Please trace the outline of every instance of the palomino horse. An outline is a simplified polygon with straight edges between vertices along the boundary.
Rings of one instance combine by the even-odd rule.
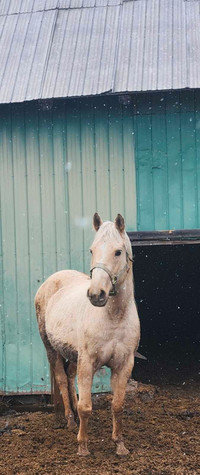
[[[126,385],[134,364],[134,354],[138,346],[140,335],[140,325],[133,293],[132,252],[130,241],[125,231],[124,218],[118,214],[114,223],[110,222],[103,222],[96,212],[92,222],[97,233],[91,248],[92,260],[90,278],[85,274],[72,270],[65,270],[57,272],[48,278],[39,289],[35,298],[35,304],[40,334],[46,348],[48,358],[62,397],[69,429],[73,428],[75,424],[74,415],[78,412],[80,423],[78,435],[78,455],[89,455],[87,444],[88,438],[87,434],[88,420],[92,410],[91,391],[92,382],[95,371],[105,365],[111,368],[111,383],[113,394],[112,406],[113,422],[112,438],[116,445],[118,455],[125,455],[129,452],[124,445],[122,435],[122,414],[125,395]],[[74,379],[77,371],[78,377],[79,400],[77,401]],[[67,358],[68,364],[66,371],[64,365]]]

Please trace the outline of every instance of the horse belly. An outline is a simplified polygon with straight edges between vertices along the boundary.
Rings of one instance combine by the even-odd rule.
[[[56,299],[56,295],[49,304],[46,311],[45,323],[47,336],[52,347],[58,352],[66,359],[74,361],[77,361],[78,353],[77,323],[78,317],[78,311],[77,304],[73,304],[70,298],[65,296],[63,298],[61,294],[62,298]]]
[[[73,362],[77,362],[78,358],[78,351],[71,345],[67,343],[61,341],[55,338],[54,336],[50,335],[48,337],[51,344],[54,349],[61,355],[62,355],[65,360],[68,360]]]

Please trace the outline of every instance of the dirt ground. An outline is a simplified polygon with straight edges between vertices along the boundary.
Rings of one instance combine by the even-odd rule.
[[[121,457],[115,455],[115,447],[111,440],[111,414],[110,407],[111,395],[97,395],[93,397],[93,413],[90,421],[89,434],[91,456],[84,458],[77,456],[77,447],[76,434],[68,432],[66,428],[55,422],[55,417],[50,406],[36,412],[18,412],[12,407],[0,417],[0,475],[12,475],[39,475],[43,474],[54,475],[112,475],[128,475],[132,474],[151,475],[155,474],[162,475],[195,475],[200,473],[200,395],[198,385],[171,386],[163,388],[157,388],[150,386],[139,385],[136,394],[133,383],[127,394],[124,415],[124,435],[127,447],[130,451],[129,456]]]

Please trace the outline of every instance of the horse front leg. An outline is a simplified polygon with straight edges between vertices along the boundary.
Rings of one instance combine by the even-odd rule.
[[[78,455],[85,456],[91,454],[88,450],[88,423],[92,410],[92,406],[91,391],[93,376],[93,370],[91,362],[81,359],[78,363],[78,385],[79,391],[78,412],[80,423],[79,430],[77,438],[79,446],[78,449]]]
[[[125,366],[119,370],[120,369],[112,369],[111,379],[111,383],[113,394],[112,406],[113,422],[113,426],[112,439],[116,445],[116,451],[117,455],[126,455],[130,452],[125,446],[123,441],[122,428],[123,407],[124,403],[127,382],[131,374],[132,369],[134,361],[134,357],[131,356]]]

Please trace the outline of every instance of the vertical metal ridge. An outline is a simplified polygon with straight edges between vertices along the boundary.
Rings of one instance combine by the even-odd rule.
[[[23,55],[23,51],[24,53],[26,39],[28,35],[29,29],[31,18],[31,13],[29,16],[29,21],[28,19],[26,33],[24,38],[23,45],[21,51],[19,62],[19,67],[18,65],[17,73],[15,79],[15,84],[13,85],[13,89],[11,93],[11,102],[16,102],[14,101],[13,101],[13,97],[17,88],[19,74],[20,72],[20,65]],[[17,96],[18,98],[18,94],[16,94]],[[27,68],[27,63],[26,66]],[[21,83],[21,78],[20,81]],[[19,96],[20,98],[20,93]],[[24,96],[23,97],[24,99]]]
[[[11,102],[15,86],[15,83],[17,76],[22,53],[27,32],[30,18],[30,14],[25,14],[21,16],[18,16],[15,29],[13,33],[12,40],[10,47],[9,55],[4,72],[4,75],[1,88],[1,93],[4,98],[4,102],[8,101]],[[21,40],[18,42],[17,49],[15,46],[15,40],[16,42],[15,36]]]
[[[146,67],[144,57],[145,59],[145,46],[147,35],[147,27],[146,29],[147,21],[147,1],[145,1],[145,5],[144,22],[144,30],[143,37],[144,35],[143,48],[143,54],[141,64],[141,80],[140,78],[141,90],[142,90],[143,79],[144,75],[144,71],[145,67]]]
[[[78,47],[79,37],[79,35],[81,22],[83,15],[83,11],[85,10],[81,10],[79,16],[78,23],[78,27],[76,36],[75,47],[74,49],[72,62],[71,69],[71,73],[69,78],[67,90],[66,88],[67,95],[69,95],[69,92],[72,81],[73,70],[75,69],[74,66],[74,64],[77,52],[77,50],[79,55]],[[74,90],[72,87],[72,94],[74,97]],[[77,73],[79,72],[77,71],[76,71]]]
[[[3,172],[2,159],[0,161],[0,267],[1,271],[0,284],[0,296],[1,294],[0,303],[0,316],[1,336],[1,340],[2,344],[1,349],[1,361],[2,375],[1,373],[2,381],[2,391],[6,392],[5,391],[6,385],[6,350],[5,346],[6,342],[5,321],[5,316],[4,295],[4,291],[5,293],[4,286],[4,263],[3,242],[3,238],[2,221],[3,223],[2,214],[2,185],[1,180],[3,176]],[[2,146],[2,139],[0,134],[0,149]],[[2,117],[0,117],[0,127],[2,127]],[[1,155],[3,158],[3,151],[1,151]]]
[[[70,207],[70,203],[69,182],[69,174],[65,172],[64,177],[64,183],[66,184],[65,189],[65,208],[67,211],[68,215],[68,219],[66,219],[66,233],[68,245],[69,261],[69,265],[70,269],[72,267],[71,250],[72,242],[71,244],[70,224],[71,220]],[[66,100],[64,103],[64,114],[63,135],[63,157],[66,164],[68,163],[68,167],[72,166],[71,158],[69,162],[69,159],[67,147],[67,137],[66,116]]]
[[[31,75],[32,71],[33,64],[34,64],[38,41],[41,30],[42,23],[44,12],[42,12],[41,20],[40,25],[38,29],[37,36],[35,44],[34,50],[30,67],[29,75],[28,75],[26,88],[25,91],[23,98],[24,100],[24,97],[27,97],[28,89]],[[16,95],[16,90],[15,93]]]
[[[116,50],[116,58],[115,77],[113,83],[113,89],[115,92],[121,88],[121,90],[126,91],[128,87],[128,83],[129,67],[131,51],[132,31],[134,4],[134,2],[130,2],[130,3],[126,5],[124,4],[120,9],[119,17],[121,18],[119,22],[118,31],[119,29],[118,38],[118,51]]]
[[[166,169],[167,177],[166,175],[167,187],[167,199],[166,197],[167,205],[167,229],[170,229],[170,214],[169,197],[169,170],[168,155],[167,142],[168,144],[167,135],[167,118],[166,101],[164,105],[165,123],[165,141],[166,159]]]
[[[111,200],[111,192],[110,194],[111,186],[111,175],[110,171],[111,167],[110,162],[110,117],[108,117],[107,124],[107,136],[108,156],[108,173],[109,181],[108,179],[109,185],[109,207],[110,217],[109,215],[110,220],[112,219],[112,215]]]
[[[38,151],[39,171],[39,179],[40,199],[40,214],[41,234],[41,246],[42,270],[42,276],[43,282],[45,278],[44,271],[44,236],[43,223],[42,214],[43,216],[42,209],[42,196],[41,189],[42,191],[41,172],[41,155],[40,151],[41,147],[40,142],[40,132],[39,134],[40,128],[40,118],[39,111],[37,111],[38,132]]]
[[[79,27],[77,33],[76,42],[76,46],[74,52],[74,59],[72,65],[68,88],[67,92],[69,96],[75,96],[81,90],[81,95],[84,88],[84,84],[86,71],[86,67],[84,64],[84,58],[85,60],[85,64],[87,64],[89,49],[90,40],[88,40],[88,34],[85,35],[84,38],[81,38],[80,32],[83,27],[88,31],[88,25],[91,32],[91,25],[93,21],[94,15],[93,13],[92,19],[89,11],[83,9],[80,14],[79,19]]]
[[[89,38],[87,50],[87,58],[86,63],[85,70],[83,74],[83,78],[81,90],[81,95],[84,95],[84,91],[86,79],[87,67],[89,55],[90,49],[91,38],[93,29],[94,18],[95,10],[93,10],[92,14],[91,25]],[[77,89],[78,91],[78,88]]]
[[[29,256],[29,240],[28,217],[27,184],[26,164],[25,129],[24,104],[13,108],[12,123],[13,157],[14,187],[15,211],[15,225],[16,247],[17,306],[18,341],[19,341],[18,353],[19,351],[18,359],[19,363],[18,374],[18,391],[30,390],[30,368],[31,354],[30,329],[31,327],[29,307],[30,297],[30,290],[29,281],[30,277]],[[28,364],[24,364],[24,354]],[[24,320],[20,317],[23,315]]]
[[[141,82],[143,73],[142,64],[143,66],[144,44],[144,33],[145,21],[146,5],[146,1],[142,0],[141,2],[134,2],[133,19],[133,30],[131,47],[131,51],[129,69],[129,73],[127,91],[135,90],[141,90]]]
[[[34,298],[37,290],[43,281],[44,271],[44,261],[45,257],[43,249],[43,241],[42,236],[43,234],[42,225],[43,227],[41,197],[41,180],[39,148],[38,117],[38,105],[35,101],[30,104],[26,103],[26,139],[28,148],[26,156],[27,170],[28,194],[29,214],[28,218],[29,220],[28,224],[30,231],[30,256],[29,256],[31,271],[31,312],[32,334],[33,349],[32,356],[32,372],[33,376],[32,383],[32,392],[37,391],[44,392],[49,389],[46,371],[41,362],[44,360],[44,366],[46,366],[45,351],[39,336],[34,306]]]
[[[4,28],[7,22],[11,22],[11,27],[13,19],[14,21],[12,36],[10,31],[10,36],[5,28],[3,30],[3,34],[4,32],[6,36],[7,34],[7,38],[3,38],[5,37],[2,35],[3,39],[1,44],[0,53],[4,53],[3,57],[2,55],[3,61],[3,65],[1,65],[1,67],[0,72],[2,69],[2,72],[0,76],[0,80],[1,86],[2,88],[2,84],[4,77],[7,65],[9,61],[9,57],[13,42],[15,32],[17,27],[18,19],[15,15],[15,17],[7,17],[4,24]],[[8,39],[8,46],[6,45],[5,40]]]
[[[19,312],[18,293],[18,289],[17,268],[17,254],[16,233],[16,216],[15,195],[15,187],[14,176],[14,172],[13,141],[13,108],[12,106],[11,113],[11,135],[12,139],[11,152],[12,174],[13,188],[13,207],[14,229],[14,245],[15,259],[14,257],[15,263],[15,288],[16,310],[16,321],[17,335],[16,350],[17,348],[16,357],[16,387],[18,393],[19,387],[19,337],[18,339],[19,331]]]
[[[200,21],[199,12],[199,7],[198,2],[192,2],[194,3],[189,3],[185,5],[186,10],[187,32],[187,54],[189,70],[188,85],[191,88],[197,88],[199,84],[200,80],[199,63],[200,65],[200,29],[199,25]]]
[[[19,6],[18,8],[19,2],[16,1],[18,0],[11,0],[9,4],[8,14],[12,14],[17,12],[18,11],[20,12],[23,1],[24,0],[20,0],[20,8]],[[17,9],[19,8],[19,10]]]
[[[195,138],[195,194],[196,200],[195,198],[196,210],[196,218],[195,220],[197,224],[198,227],[199,225],[199,201],[198,197],[199,193],[198,186],[198,162],[197,143],[197,114],[196,116],[197,110],[197,102],[196,93],[194,93],[194,116],[195,126],[194,130]]]
[[[152,120],[152,109],[150,115],[150,119],[151,129],[150,134],[151,150],[150,148],[151,156],[151,172],[152,190],[152,194],[153,208],[152,206],[153,214],[152,212],[153,226],[154,230],[156,229],[155,218],[155,194],[154,183],[153,166],[153,132],[152,127],[153,129]]]
[[[32,337],[33,333],[32,324],[32,312],[31,291],[31,274],[30,253],[30,239],[29,218],[29,212],[30,214],[28,195],[28,179],[27,158],[27,150],[26,129],[26,118],[25,111],[26,113],[25,106],[24,107],[24,137],[25,159],[25,183],[26,187],[27,219],[27,233],[28,261],[28,275],[29,297],[29,318],[30,340],[30,363],[29,361],[30,369],[30,391],[33,386],[33,342]]]
[[[55,234],[55,226],[54,219],[55,215],[54,208],[53,183],[54,178],[53,175],[53,161],[52,138],[52,132],[51,109],[41,107],[39,111],[39,125],[40,161],[41,183],[41,195],[42,217],[41,215],[42,223],[43,257],[44,265],[44,273],[43,280],[47,279],[49,275],[53,274],[56,268],[56,257]],[[46,357],[45,353],[43,351],[43,372],[47,366]],[[50,255],[52,259],[48,259]]]
[[[0,6],[0,14],[3,15],[7,15],[10,7],[10,5],[7,0],[2,0]],[[5,11],[4,7],[7,6],[7,8]]]
[[[54,225],[54,229],[55,249],[55,255],[56,271],[58,271],[58,250],[57,243],[56,224],[56,218],[57,220],[56,211],[56,200],[55,181],[55,163],[54,144],[54,137],[53,133],[54,127],[53,115],[53,111],[51,110],[50,114],[52,127],[51,141],[52,157],[52,166],[53,186],[53,204],[54,208],[53,211]]]
[[[99,59],[100,53],[102,49],[103,40],[102,29],[104,28],[105,24],[106,13],[107,9],[105,8],[94,9],[94,14],[91,35],[90,43],[89,48],[87,66],[86,64],[85,82],[83,92],[84,95],[92,95],[96,94],[97,90],[97,85],[99,65]]]
[[[11,110],[10,106],[1,107],[1,130],[2,134],[0,144],[2,153],[1,158],[1,164],[3,173],[1,176],[3,180],[3,185],[1,188],[2,207],[1,211],[2,225],[2,234],[4,282],[3,294],[4,308],[4,323],[6,336],[4,350],[4,356],[5,368],[4,375],[5,379],[4,384],[5,390],[11,390],[13,384],[17,387],[17,382],[16,365],[12,365],[16,360],[16,352],[11,339],[10,328],[11,328],[15,338],[17,341],[17,333],[16,322],[15,318],[10,324],[10,319],[16,310],[16,260],[15,243],[14,220],[14,200],[13,191],[14,185],[12,167],[12,138],[11,115]]]
[[[89,100],[87,104],[82,102],[81,107],[81,148],[82,170],[82,179],[83,201],[83,223],[84,245],[84,266],[85,272],[89,273],[90,259],[89,252],[89,248],[91,244],[92,238],[92,234],[90,231],[90,223],[92,219],[92,216],[96,210],[95,208],[96,202],[96,193],[95,184],[96,180],[95,161],[94,136],[94,114],[93,101]]]
[[[105,86],[105,91],[109,91],[109,90],[113,92],[115,91],[115,86],[117,71],[118,57],[121,28],[121,20],[123,11],[121,7],[121,6],[118,7],[118,11],[117,15],[115,12],[115,21],[116,25],[113,29],[115,33],[115,37],[113,33],[112,38],[112,42],[114,42],[114,45],[112,45],[111,52],[114,50],[114,55],[112,52],[113,60],[113,66],[111,72],[112,75],[110,81],[106,87]],[[117,9],[115,7],[115,10],[113,8],[113,12]],[[109,50],[109,45],[108,48]]]
[[[182,138],[181,121],[182,123],[181,116],[181,110],[179,113],[179,125],[180,123],[179,130],[180,150],[180,171],[181,175],[180,186],[180,191],[181,209],[182,214],[181,217],[181,229],[184,229],[184,216],[183,209],[184,205],[183,200],[183,175],[182,158]]]
[[[100,78],[101,66],[103,54],[105,39],[106,23],[108,16],[108,8],[106,8],[105,23],[104,21],[103,32],[103,38],[100,51],[99,60],[99,64],[97,77],[96,86],[96,94],[100,88],[101,91],[101,87],[99,87],[100,82]]]
[[[71,162],[67,164],[66,149],[65,124],[65,101],[59,104],[55,103],[52,109],[52,121],[53,127],[52,132],[53,162],[54,172],[53,170],[54,182],[54,193],[55,197],[54,201],[55,211],[55,231],[57,263],[57,271],[64,267],[69,267],[69,232],[68,228],[69,214],[69,209],[67,195],[68,197],[68,185],[66,181],[67,177],[71,170],[70,171]]]
[[[138,125],[137,116],[134,116],[134,124],[135,128],[136,144],[136,152],[135,150],[136,158],[136,181],[137,199],[137,206],[136,204],[137,209],[137,213],[136,230],[140,230],[141,213],[140,211],[141,205],[140,198],[141,194],[140,179],[139,167],[138,140]]]
[[[81,180],[81,190],[82,214],[82,218],[84,218],[84,204],[83,185],[83,169],[82,150],[82,103],[80,103],[79,106],[79,121],[80,133],[79,137],[80,149],[80,162]],[[82,251],[82,258],[83,270],[85,273],[85,254],[84,256],[85,243],[84,228],[82,231],[82,244],[83,242]]]
[[[173,60],[172,55],[172,12],[173,0],[162,0],[161,4],[160,15],[159,45],[159,54],[158,77],[158,89],[164,90],[165,89],[172,89],[172,64]]]
[[[94,171],[95,191],[95,210],[97,210],[97,168],[96,151],[96,129],[95,114],[95,110],[93,107],[93,112],[92,116],[93,122],[93,141],[94,159]]]
[[[55,33],[56,27],[56,23],[58,16],[59,11],[57,10],[55,10],[53,14],[53,18],[52,27],[50,30],[50,36],[47,50],[45,59],[43,72],[41,80],[40,90],[40,94],[39,97],[42,97],[43,93],[43,89],[45,81],[46,74],[48,66],[48,63],[50,55],[52,45]]]
[[[185,22],[185,3],[181,0],[177,0],[177,2],[173,4],[173,64],[172,85],[173,89],[177,89],[181,87],[186,87],[187,83],[187,63],[186,65],[187,51],[186,46],[187,42]]]
[[[47,68],[44,86],[44,95],[47,97],[56,97],[57,93],[56,88],[57,84],[57,80],[59,72],[59,64],[60,64],[63,47],[69,16],[68,11],[67,14],[61,14],[63,15],[58,14],[57,21],[61,21],[60,30],[63,24],[62,32],[58,35],[55,29],[54,41],[52,45]],[[59,59],[57,61],[56,56],[59,56]]]
[[[197,208],[198,212],[197,223],[197,227],[200,227],[200,165],[199,159],[200,141],[200,114],[199,110],[200,102],[200,91],[195,91],[195,106],[196,126],[195,130],[196,146],[196,163],[197,183]]]
[[[123,166],[122,170],[123,182],[123,216],[125,216],[125,165],[124,148],[124,129],[123,131],[124,117],[123,110],[121,107],[121,120],[122,138],[122,160]]]
[[[55,11],[46,11],[41,13],[42,20],[38,37],[35,51],[34,58],[31,69],[31,73],[29,77],[28,87],[26,93],[26,97],[23,99],[31,100],[35,98],[40,99],[41,95],[41,86],[44,79],[44,67],[46,67],[46,63],[49,46],[49,42],[52,34],[52,31],[55,19]],[[44,92],[42,97],[45,97]],[[34,19],[36,14],[34,13]]]
[[[54,97],[66,97],[68,93],[69,84],[73,62],[74,55],[77,38],[78,25],[80,21],[80,16],[81,10],[73,10],[68,13],[66,27],[65,31],[65,35],[63,38],[62,51],[61,49],[60,62],[58,68],[58,73],[56,79],[56,83],[54,91]],[[48,97],[48,91],[45,91],[45,96]],[[68,37],[72,39],[71,44],[68,40]]]
[[[145,34],[144,53],[143,66],[142,89],[143,91],[157,89],[156,72],[158,68],[158,44],[157,40],[158,36],[159,20],[159,3],[157,0],[153,0],[150,2],[146,1],[146,9]]]

